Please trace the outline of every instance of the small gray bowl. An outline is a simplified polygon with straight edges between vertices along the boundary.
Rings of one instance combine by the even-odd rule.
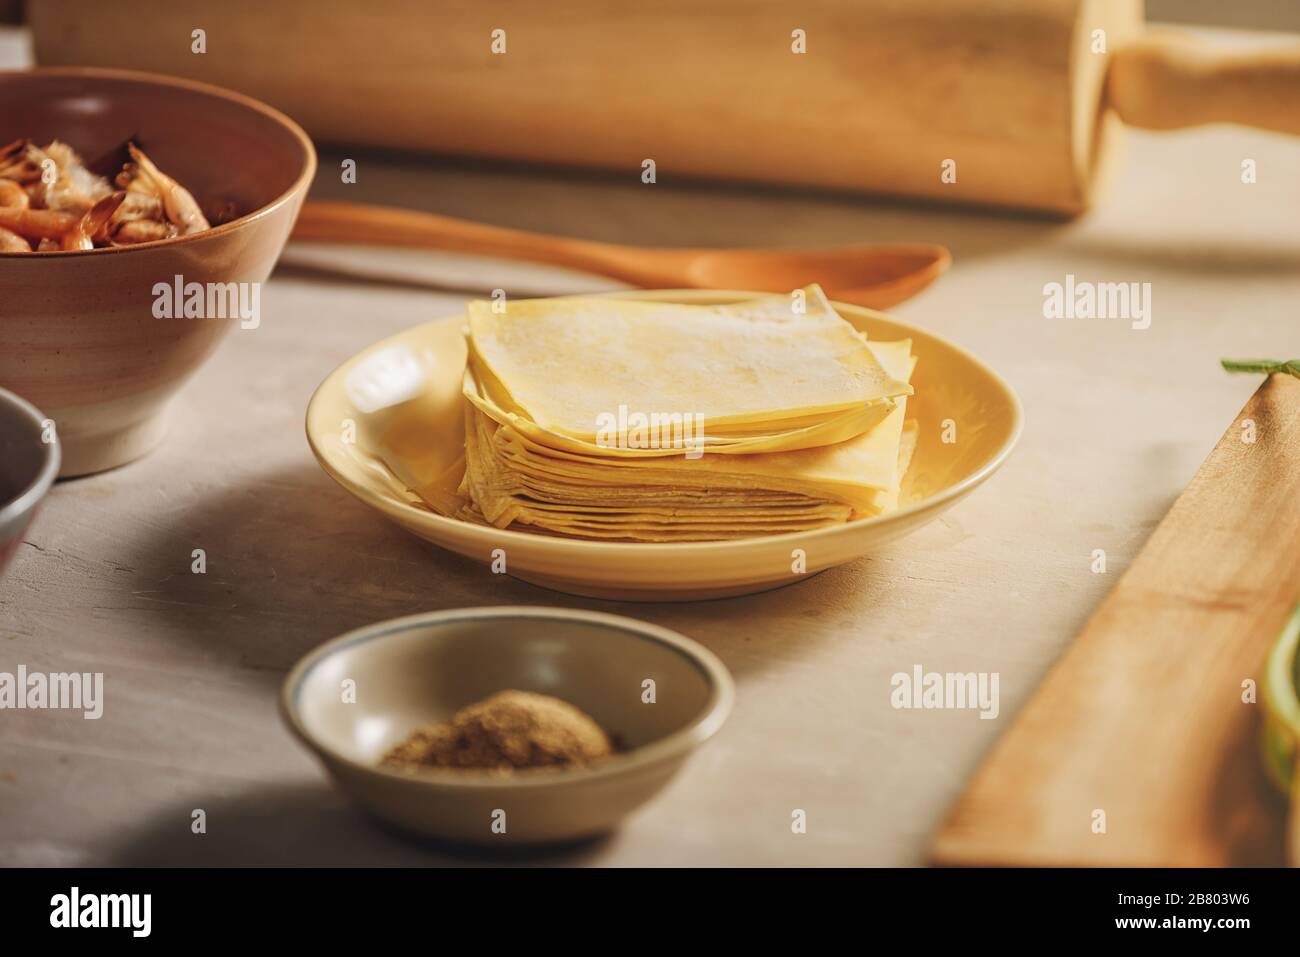
[[[442,841],[500,847],[577,840],[606,832],[667,785],[693,750],[719,730],[732,708],[735,687],[723,663],[704,647],[672,631],[627,617],[568,609],[529,607],[488,607],[429,613],[383,622],[350,632],[315,649],[293,668],[282,687],[282,714],[291,731],[318,756],[341,789],[378,817],[405,831]],[[418,726],[447,719],[460,708],[508,688],[557,696],[585,711],[616,738],[620,753],[581,769],[530,769],[509,774],[434,769],[407,771],[378,766],[383,755]],[[643,701],[652,680],[655,702]]]
[[[60,463],[60,448],[52,429],[46,442],[46,417],[32,405],[12,392],[0,388],[0,574],[17,549],[41,502],[57,476]]]

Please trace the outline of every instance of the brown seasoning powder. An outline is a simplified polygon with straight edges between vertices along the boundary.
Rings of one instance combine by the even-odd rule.
[[[389,767],[482,770],[510,773],[517,769],[581,766],[612,754],[615,748],[609,734],[580,709],[555,697],[509,689],[461,709],[447,721],[414,730],[407,739],[387,752],[381,763]]]

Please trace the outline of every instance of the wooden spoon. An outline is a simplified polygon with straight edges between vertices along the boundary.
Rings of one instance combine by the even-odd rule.
[[[814,282],[821,284],[830,298],[873,308],[888,308],[916,294],[941,274],[952,260],[946,247],[929,244],[885,244],[785,250],[773,249],[643,248],[541,234],[478,223],[417,211],[348,202],[313,200],[304,204],[291,238],[299,240],[445,249],[558,265],[595,273],[645,288],[708,288],[786,292]]]

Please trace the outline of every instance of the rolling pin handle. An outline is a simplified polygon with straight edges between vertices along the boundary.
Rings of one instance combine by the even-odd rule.
[[[1125,124],[1148,129],[1173,129],[1218,122],[1236,123],[1300,136],[1300,44],[1241,52],[1227,51],[1185,33],[1153,31],[1115,51],[1107,77],[1107,98]]]

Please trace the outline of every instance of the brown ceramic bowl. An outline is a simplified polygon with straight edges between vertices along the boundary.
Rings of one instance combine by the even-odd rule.
[[[71,144],[89,162],[134,136],[158,165],[203,201],[229,199],[242,216],[208,231],[165,241],[80,252],[0,253],[0,385],[24,396],[54,420],[63,446],[63,477],[114,467],[146,453],[163,438],[168,401],[231,329],[241,326],[240,334],[257,335],[253,318],[156,318],[157,284],[194,283],[262,283],[270,273],[288,237],[315,171],[315,154],[308,136],[287,117],[252,99],[202,83],[125,71],[77,67],[0,73],[0,145],[24,136],[43,144],[55,138]]]
[[[724,664],[701,645],[665,628],[625,617],[573,609],[530,607],[458,608],[382,622],[350,632],[315,649],[294,667],[282,687],[281,710],[290,728],[319,758],[340,787],[370,812],[405,832],[453,844],[498,847],[570,841],[608,832],[667,785],[691,754],[723,725],[732,707],[735,686]],[[460,708],[508,688],[552,695],[578,706],[614,736],[621,746],[619,754],[581,769],[528,769],[505,776],[488,772],[433,769],[410,771],[379,766],[383,755],[418,726],[445,720]],[[655,682],[654,701],[646,700],[647,678]]]
[[[60,451],[56,433],[46,428],[47,417],[26,401],[10,392],[0,388],[0,574],[4,570],[31,522],[40,503],[52,484],[59,467]]]

